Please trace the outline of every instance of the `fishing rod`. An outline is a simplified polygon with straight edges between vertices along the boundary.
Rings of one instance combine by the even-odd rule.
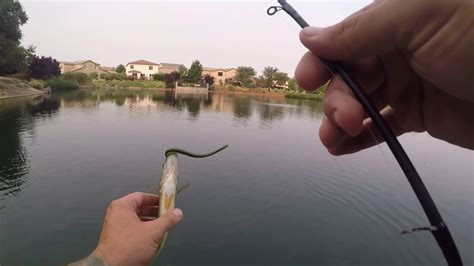
[[[436,206],[427,189],[408,156],[392,131],[367,95],[361,87],[351,76],[341,63],[319,58],[333,77],[339,75],[353,92],[371,119],[389,147],[404,173],[416,195],[431,225],[430,227],[421,227],[403,231],[402,234],[424,230],[431,232],[443,253],[448,265],[462,265],[462,261],[459,252],[446,224],[444,222]],[[286,0],[277,0],[281,6],[272,6],[267,9],[267,14],[271,16],[281,10],[284,10],[288,14],[303,28],[310,26]]]

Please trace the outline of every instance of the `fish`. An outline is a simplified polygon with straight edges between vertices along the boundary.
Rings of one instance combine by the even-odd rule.
[[[189,187],[189,183],[186,184],[178,188],[179,174],[179,163],[178,154],[185,155],[194,158],[203,158],[211,156],[227,148],[228,144],[224,146],[210,153],[204,154],[196,154],[182,149],[174,148],[166,150],[165,155],[166,159],[163,165],[163,170],[160,179],[158,211],[158,217],[163,216],[167,211],[175,208],[176,195]],[[160,254],[166,242],[168,236],[168,232],[166,232],[161,241],[156,253],[155,258]]]

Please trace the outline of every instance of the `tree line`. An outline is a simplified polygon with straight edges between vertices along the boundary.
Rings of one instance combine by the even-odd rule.
[[[51,57],[39,56],[35,55],[35,46],[23,47],[20,42],[22,35],[20,27],[28,21],[28,16],[24,11],[20,3],[14,0],[0,0],[0,75],[14,75],[19,78],[38,79],[46,80],[60,75],[59,62]],[[249,66],[239,66],[233,84],[250,88],[257,87],[275,88],[282,87],[293,89],[297,88],[296,82],[292,79],[289,79],[288,74],[280,71],[275,67],[265,67],[261,76],[256,76],[256,70]],[[164,81],[168,87],[178,81],[188,83],[197,83],[204,81],[210,85],[214,84],[214,77],[207,75],[202,76],[203,67],[199,60],[194,60],[188,70],[185,66],[180,66],[178,71],[167,74],[155,74],[154,80]],[[103,74],[100,78],[109,79],[126,79],[126,71],[125,66],[119,65],[116,69],[117,74]],[[94,79],[99,78],[97,73],[92,73],[89,78]]]

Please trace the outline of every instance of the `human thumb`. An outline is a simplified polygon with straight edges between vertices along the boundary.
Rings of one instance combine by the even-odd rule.
[[[154,228],[154,232],[156,232],[159,237],[162,237],[165,233],[171,229],[182,220],[183,214],[183,213],[180,209],[176,208],[172,210],[168,210],[165,214],[161,216],[157,219],[151,222],[151,224]]]
[[[387,1],[376,5],[369,6],[357,12],[336,25],[325,28],[309,27],[304,28],[300,34],[300,40],[311,52],[317,56],[328,60],[337,61],[341,61],[367,57],[387,52],[393,50],[396,46],[394,42],[394,36],[397,30],[395,21],[397,13],[389,6],[393,1]]]

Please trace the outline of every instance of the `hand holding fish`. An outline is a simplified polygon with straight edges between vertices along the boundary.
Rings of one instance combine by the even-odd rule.
[[[108,207],[98,245],[89,257],[74,263],[71,265],[149,265],[153,259],[165,233],[174,227],[182,218],[184,213],[179,209],[173,209],[168,211],[158,218],[158,207],[159,197],[155,195],[139,192],[135,192],[119,199],[113,201]]]
[[[474,28],[472,28],[474,7],[474,1],[455,1],[435,0],[415,1],[397,0],[391,1],[382,0],[375,1],[338,24],[327,28],[306,27],[300,34],[301,41],[310,51],[303,56],[295,73],[296,78],[303,89],[312,90],[327,82],[330,77],[324,66],[318,58],[341,62],[366,91],[396,135],[400,135],[409,132],[427,132],[432,136],[466,148],[474,149],[474,103],[474,79],[472,73],[474,66]],[[330,80],[324,99],[324,111],[327,118],[322,123],[319,133],[322,142],[332,154],[338,155],[356,152],[377,144],[372,133],[378,141],[383,141],[376,130],[370,130],[371,121],[364,121],[366,117],[364,110],[351,91],[339,78]]]

